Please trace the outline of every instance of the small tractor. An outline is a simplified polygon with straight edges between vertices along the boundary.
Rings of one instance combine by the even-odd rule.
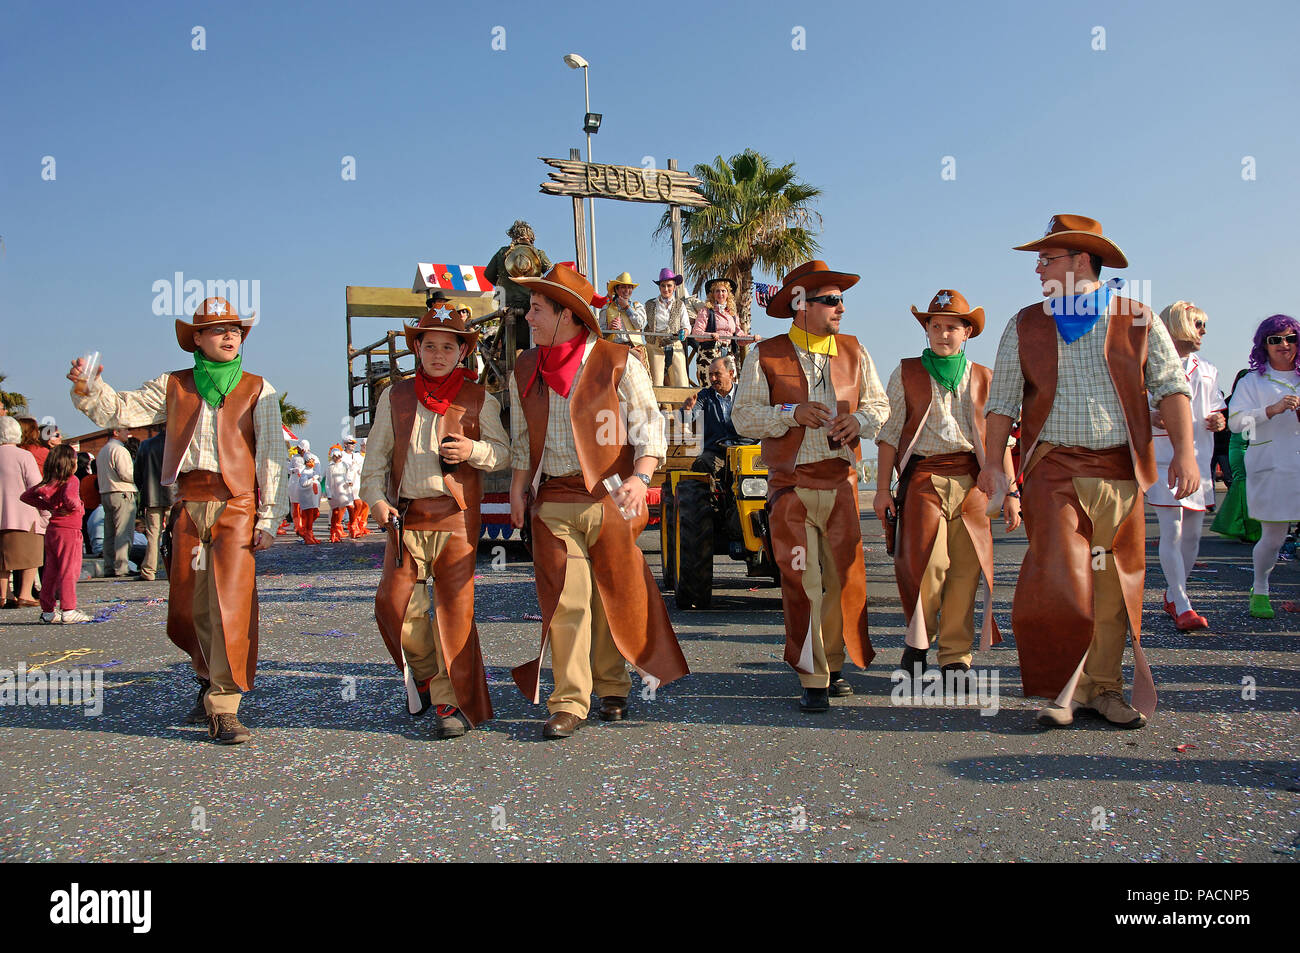
[[[740,445],[727,448],[728,467],[722,480],[716,480],[708,473],[691,470],[676,469],[666,472],[661,495],[660,525],[664,591],[674,591],[678,609],[709,608],[712,596],[714,555],[724,555],[746,564],[747,577],[779,578],[772,554],[765,503],[767,495],[767,471],[761,459],[759,445]]]

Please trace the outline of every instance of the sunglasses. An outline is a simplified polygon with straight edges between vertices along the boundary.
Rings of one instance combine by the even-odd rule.
[[[1206,330],[1207,326],[1206,322],[1198,320],[1194,322],[1194,326],[1195,330],[1203,332]]]
[[[839,306],[844,300],[844,296],[839,294],[827,294],[823,295],[808,297],[804,300],[808,302],[824,304],[833,307]]]
[[[1267,345],[1271,346],[1290,345],[1297,343],[1297,334],[1293,332],[1288,334],[1277,334],[1267,336],[1265,340]]]
[[[1036,260],[1036,267],[1046,267],[1050,262],[1061,258],[1074,257],[1080,253],[1074,252],[1068,252],[1062,254],[1048,257],[1040,255]]]

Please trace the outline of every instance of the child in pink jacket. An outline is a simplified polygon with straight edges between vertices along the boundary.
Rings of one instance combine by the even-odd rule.
[[[81,573],[83,548],[82,533],[83,504],[81,500],[79,481],[75,479],[76,452],[70,445],[60,444],[51,448],[44,465],[42,482],[26,490],[21,496],[22,502],[51,514],[44,538],[44,565],[40,598],[42,612],[39,620],[46,624],[68,624],[90,622],[92,617],[76,609],[76,585]],[[62,612],[55,608],[57,602]]]

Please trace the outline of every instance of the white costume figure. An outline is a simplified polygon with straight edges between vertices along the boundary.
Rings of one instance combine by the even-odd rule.
[[[298,479],[302,520],[302,535],[306,543],[313,545],[319,542],[314,535],[313,526],[319,512],[322,475],[319,469],[319,461],[313,454],[307,453],[305,457],[304,466]]]
[[[1181,632],[1209,628],[1209,620],[1193,611],[1187,589],[1187,580],[1196,562],[1207,508],[1215,502],[1212,463],[1216,431],[1224,429],[1227,408],[1219,389],[1217,368],[1197,355],[1207,326],[1207,316],[1190,302],[1178,301],[1163,310],[1161,316],[1180,355],[1182,368],[1190,389],[1193,442],[1201,483],[1196,492],[1178,501],[1164,478],[1174,458],[1172,441],[1153,404],[1153,449],[1159,477],[1146,493],[1146,499],[1155,509],[1160,525],[1159,558],[1167,586],[1163,605]]]

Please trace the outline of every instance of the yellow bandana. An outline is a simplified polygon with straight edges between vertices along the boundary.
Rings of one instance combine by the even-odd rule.
[[[793,327],[790,333],[790,337],[795,344],[810,353],[816,353],[825,354],[831,357],[837,356],[837,347],[834,335],[817,336],[812,335],[803,328]]]

